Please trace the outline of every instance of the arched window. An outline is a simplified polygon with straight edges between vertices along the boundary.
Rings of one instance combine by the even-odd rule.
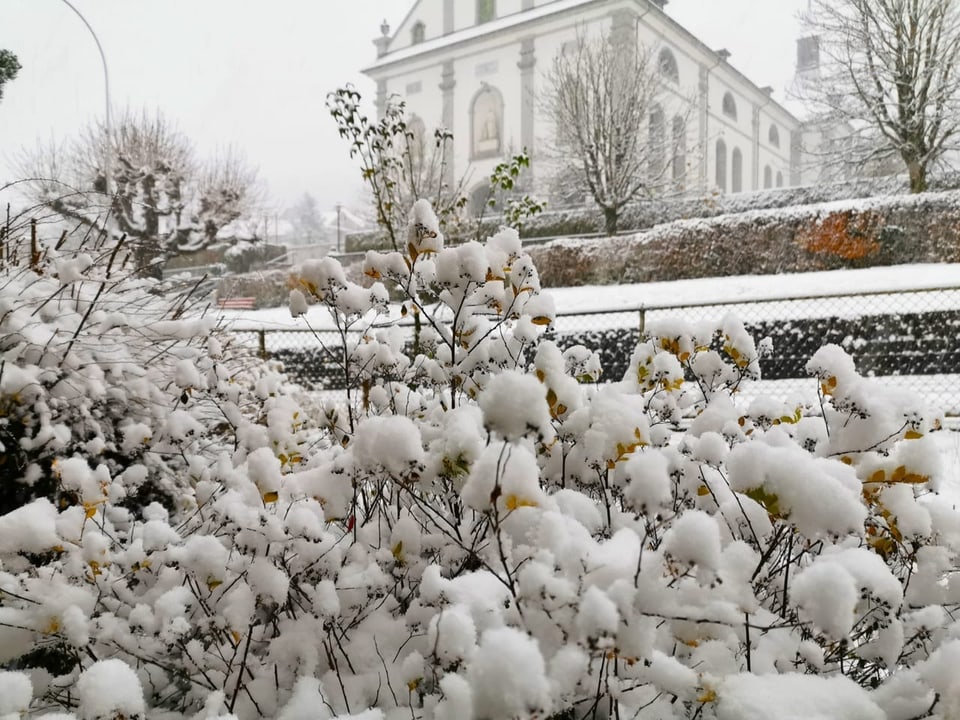
[[[500,92],[491,86],[484,84],[482,88],[475,96],[471,105],[471,145],[473,158],[480,158],[497,156],[501,153],[502,141],[503,101]]]
[[[425,36],[425,26],[422,21],[418,21],[412,26],[411,35],[411,44],[418,44],[424,42]]]
[[[496,4],[495,0],[476,0],[476,18],[477,24],[480,24],[492,21],[496,18]]]
[[[672,135],[673,149],[674,153],[672,163],[672,179],[678,188],[682,186],[682,182],[686,172],[686,126],[684,118],[678,115],[673,118],[672,125]]]
[[[778,171],[776,177],[776,187],[779,188],[783,187],[783,175],[781,171]]]
[[[776,125],[771,124],[769,129],[768,136],[769,144],[774,147],[779,147],[780,145],[779,133],[778,129]]]
[[[733,95],[729,91],[724,94],[722,101],[722,110],[723,114],[735,120],[737,119],[737,107]]]
[[[721,139],[716,142],[716,184],[721,191],[726,191],[726,146],[723,140]]]
[[[766,165],[764,168],[763,185],[764,189],[768,189],[772,187],[772,171],[770,166]]]
[[[661,107],[655,104],[651,110],[649,120],[649,180],[652,185],[658,185],[664,173],[666,153],[666,139],[665,116]]]
[[[743,161],[742,154],[739,148],[735,148],[732,152],[731,173],[731,189],[733,193],[742,192],[742,179]]]
[[[679,74],[677,62],[673,53],[667,48],[663,48],[659,55],[659,68],[662,75],[665,79],[675,84],[679,84]]]

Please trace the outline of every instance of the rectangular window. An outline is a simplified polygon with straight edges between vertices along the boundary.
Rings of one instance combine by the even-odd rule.
[[[476,11],[477,9],[477,24],[489,22],[495,19],[496,15],[496,4],[495,0],[477,0]]]

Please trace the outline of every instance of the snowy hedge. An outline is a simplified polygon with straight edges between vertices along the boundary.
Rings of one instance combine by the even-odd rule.
[[[658,197],[633,203],[624,208],[620,221],[620,228],[637,231],[676,221],[703,218],[762,210],[902,194],[908,192],[908,184],[904,177],[890,176],[819,184],[808,186],[770,189],[730,194],[715,193],[698,197]],[[551,204],[548,210],[524,221],[524,238],[529,239],[597,234],[604,232],[603,214],[594,204],[570,207]],[[383,248],[383,235],[377,231],[347,234],[346,251],[357,252]],[[460,242],[475,238],[478,234],[476,223],[468,219],[457,224],[452,241]],[[931,189],[942,191],[960,187],[960,176],[954,173],[941,176],[931,181]],[[483,224],[479,235],[494,233],[502,221],[497,217],[489,217]]]
[[[367,255],[368,289],[350,282],[333,259],[304,262],[288,301],[295,316],[315,302],[328,307],[344,342],[325,347],[342,371],[348,402],[315,409],[304,407],[270,374],[231,384],[218,348],[188,343],[204,320],[185,316],[146,326],[131,311],[87,312],[93,295],[115,290],[101,260],[4,271],[3,281],[22,295],[5,294],[3,401],[24,419],[22,439],[50,462],[13,471],[6,482],[54,486],[0,518],[0,715],[59,710],[79,718],[306,718],[495,720],[511,718],[873,718],[953,717],[960,705],[957,560],[960,516],[935,493],[941,477],[931,436],[940,420],[914,397],[891,394],[863,379],[840,347],[825,346],[806,365],[823,403],[812,409],[763,400],[738,405],[738,389],[757,378],[766,343],[758,346],[735,318],[700,326],[661,322],[633,348],[624,380],[606,384],[597,354],[579,345],[564,350],[542,336],[554,310],[516,233],[505,229],[482,243],[446,248],[428,204],[415,204],[403,252]],[[390,287],[420,329],[408,354],[403,333],[375,325],[387,308]],[[155,473],[175,502],[126,508],[121,501],[144,474]],[[128,354],[115,366],[92,339],[125,336]],[[122,404],[109,418],[89,400],[116,395]],[[153,333],[161,333],[166,354],[150,355]]]
[[[893,196],[745,212],[706,219],[694,219],[672,222],[632,236],[586,240],[559,241],[529,250],[548,287],[663,281],[690,278],[811,271],[915,263],[960,262],[960,191],[903,196]]]

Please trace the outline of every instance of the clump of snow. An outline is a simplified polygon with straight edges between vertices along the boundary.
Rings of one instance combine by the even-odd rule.
[[[428,200],[420,199],[415,202],[411,209],[407,237],[407,246],[414,249],[418,254],[438,253],[443,248],[443,235],[440,231],[438,220]]]
[[[423,471],[424,453],[419,428],[409,418],[401,416],[371,417],[361,426],[355,436],[353,450],[359,464],[363,467],[371,469],[382,468],[388,473],[396,477],[403,477]]]
[[[684,512],[676,521],[664,539],[664,550],[678,562],[699,566],[711,570],[716,570],[720,559],[720,536],[719,527],[715,518],[707,513],[695,510]]]
[[[277,720],[328,720],[331,716],[324,697],[323,688],[320,680],[313,677],[300,677],[294,686],[292,694],[277,716]]]
[[[57,511],[51,502],[45,498],[38,498],[32,502],[16,509],[0,517],[0,554],[10,554],[19,552],[42,553],[59,544],[61,541],[56,529]]]
[[[546,676],[545,663],[535,640],[515,628],[505,627],[484,631],[477,652],[467,668],[467,677],[472,688],[474,712],[476,717],[511,717],[548,714],[551,707],[550,686]]]
[[[128,664],[118,659],[99,660],[82,672],[76,683],[76,687],[79,703],[78,713],[83,720],[99,720],[121,716],[129,718],[144,717],[145,706],[140,678]]]
[[[716,711],[718,720],[769,720],[772,712],[780,720],[885,720],[886,715],[871,699],[866,690],[844,676],[823,677],[797,673],[787,673],[780,675],[758,675],[743,673],[726,677],[716,691],[717,699]]]
[[[511,370],[500,373],[492,378],[480,396],[480,406],[483,413],[486,427],[508,441],[516,440],[530,434],[541,440],[549,440],[552,436],[552,429],[546,395],[545,387],[533,377],[519,371]]]
[[[21,672],[0,671],[0,717],[9,716],[19,717],[19,713],[25,713],[30,705],[33,693],[33,685],[28,675]]]

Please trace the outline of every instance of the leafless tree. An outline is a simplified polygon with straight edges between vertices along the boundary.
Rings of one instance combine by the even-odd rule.
[[[236,149],[226,149],[206,162],[199,160],[191,143],[162,114],[120,112],[109,137],[103,123],[95,122],[82,130],[76,138],[59,144],[41,145],[21,153],[18,159],[19,172],[30,179],[26,186],[31,197],[66,218],[93,227],[103,227],[116,236],[126,236],[146,274],[156,273],[160,264],[171,256],[198,251],[212,244],[221,228],[255,210],[262,196],[256,172]],[[109,151],[110,182],[108,187],[104,169]]]
[[[807,31],[819,39],[820,67],[800,81],[798,94],[807,101],[821,119],[846,124],[849,129],[842,158],[863,168],[897,159],[907,168],[911,192],[923,192],[927,187],[929,170],[944,159],[957,137],[960,126],[960,67],[960,20],[955,0],[813,0],[803,18]]]
[[[560,173],[581,185],[603,211],[606,231],[610,234],[617,232],[619,215],[624,206],[640,197],[666,191],[681,184],[685,169],[686,126],[693,104],[669,86],[655,50],[644,46],[630,33],[625,37],[588,39],[583,36],[556,56],[545,78],[545,88],[541,99],[554,124],[553,154]]]

